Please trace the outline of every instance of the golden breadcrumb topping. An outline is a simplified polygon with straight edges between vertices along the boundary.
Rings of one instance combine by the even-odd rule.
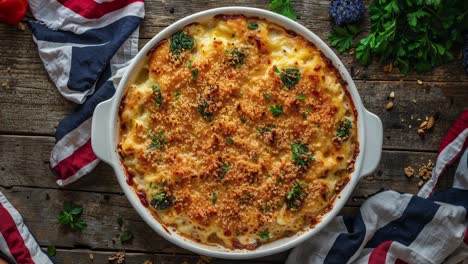
[[[136,82],[129,87],[121,103],[119,153],[128,175],[127,182],[132,186],[144,205],[148,207],[163,225],[172,226],[185,236],[202,243],[221,245],[228,248],[253,249],[261,245],[308,228],[320,221],[320,217],[331,208],[334,199],[347,182],[353,169],[358,147],[354,106],[343,82],[336,70],[315,46],[302,37],[264,20],[239,16],[217,16],[207,22],[189,25],[154,47],[148,57],[149,63]]]

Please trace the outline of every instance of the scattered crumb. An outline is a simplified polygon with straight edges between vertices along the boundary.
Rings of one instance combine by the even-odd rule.
[[[417,102],[414,98],[412,101],[415,105]]]
[[[390,101],[391,102],[388,102],[386,106],[386,110],[391,110],[393,108],[394,104],[394,103]]]
[[[24,31],[25,31],[26,27],[26,24],[22,22],[19,22],[17,26],[19,30]]]
[[[6,82],[5,82],[1,84],[2,88],[10,88],[10,85]]]
[[[89,258],[92,262],[94,260],[94,256],[91,252],[89,255]]]
[[[121,252],[116,252],[112,254],[112,255],[108,257],[108,261],[111,262],[118,264],[123,264],[123,263],[125,260],[126,255],[125,251],[119,251]]]
[[[202,255],[198,256],[201,258],[197,261],[197,264],[202,264],[211,263],[212,258],[207,256]]]
[[[424,83],[420,80],[417,80],[417,82],[420,86],[421,85]]]
[[[391,91],[389,95],[390,100],[391,99],[394,99],[395,97],[395,92],[393,91]]]
[[[425,133],[423,129],[418,129],[418,134],[422,139],[425,135]]]
[[[431,117],[425,117],[425,121],[424,121],[419,125],[418,129],[418,133],[422,138],[428,130],[432,129],[435,123],[435,117],[433,116],[429,116]],[[418,122],[419,121],[422,119],[418,118]]]
[[[408,128],[412,128],[412,126],[410,125],[408,125]]]
[[[355,76],[357,76],[360,72],[359,68],[357,71],[356,69]]]
[[[146,260],[142,263],[145,264],[153,264],[153,261],[150,259]]]
[[[421,181],[418,182],[418,186],[421,187],[422,187],[424,183],[425,182],[421,180]]]
[[[351,55],[355,53],[355,48],[351,48],[348,53]]]
[[[409,166],[405,168],[404,171],[405,175],[408,177],[412,177],[414,174],[414,169],[410,166]]]
[[[389,73],[392,72],[393,68],[393,67],[392,63],[391,63],[387,65],[385,65],[383,69],[385,70],[383,71]]]

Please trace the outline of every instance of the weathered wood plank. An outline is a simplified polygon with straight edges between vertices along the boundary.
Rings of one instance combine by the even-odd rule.
[[[180,263],[189,264],[228,264],[239,263],[239,261],[233,260],[208,258],[195,255],[182,255],[160,254],[138,253],[126,253],[125,264],[142,264],[146,261],[152,261],[153,264],[182,264]],[[57,263],[77,264],[94,263],[108,263],[108,257],[112,255],[115,252],[84,250],[75,250],[57,249],[57,255],[51,259]],[[284,262],[286,255],[284,254],[275,259],[269,261],[261,259],[252,259],[241,262],[245,263],[259,264],[274,263],[279,263]],[[93,260],[89,258],[91,253]]]
[[[54,180],[54,177],[49,168],[49,153],[54,143],[54,139],[50,137],[6,136],[0,136],[0,177],[2,180],[0,186],[10,188],[15,186],[49,188],[58,188]],[[361,203],[364,197],[372,194],[382,189],[386,190],[390,189],[401,192],[416,193],[418,189],[416,179],[407,179],[403,174],[403,168],[409,165],[416,166],[426,163],[429,159],[435,161],[436,153],[404,151],[383,151],[380,165],[374,174],[363,178],[352,196],[359,202],[350,201],[350,205],[357,205]],[[121,190],[115,178],[114,173],[108,165],[102,163],[89,175],[72,184],[65,187],[68,190],[73,190],[119,194]]]
[[[42,246],[53,245],[64,248],[83,248],[111,250],[120,249],[142,252],[154,252],[172,254],[190,254],[190,252],[174,245],[158,235],[142,220],[123,195],[72,191],[52,189],[14,187],[7,189],[0,186],[0,190],[22,215],[28,227]],[[67,200],[83,206],[84,210],[82,218],[88,225],[86,229],[81,232],[72,232],[65,227],[58,224],[57,216],[63,205],[63,201]],[[124,228],[132,232],[135,236],[129,243],[122,245],[118,238],[120,232],[117,220],[119,216],[123,218]],[[270,261],[284,258],[286,253],[282,253],[260,259]]]

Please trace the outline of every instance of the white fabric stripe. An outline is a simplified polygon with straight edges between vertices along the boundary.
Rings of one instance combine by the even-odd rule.
[[[82,146],[90,139],[91,135],[91,130],[92,118],[90,118],[84,122],[79,126],[67,134],[59,141],[55,145],[51,153],[50,162],[51,167],[55,167],[59,163],[74,153],[78,149]]]
[[[5,255],[11,260],[15,260],[14,259],[10,251],[5,239],[2,234],[1,232],[0,234],[0,251]]]
[[[447,204],[442,204],[430,222],[426,224],[416,238],[404,251],[410,251],[420,255],[434,263],[441,263],[449,254],[457,249],[463,241],[466,226],[463,224],[466,214],[464,207]],[[400,251],[397,255],[401,256]]]
[[[376,231],[393,221],[401,217],[412,197],[412,195],[406,194],[402,194],[392,191],[387,191],[376,195],[371,199],[367,200],[361,207],[360,211],[366,228],[366,234],[364,240],[359,249],[350,259],[347,263],[350,263],[359,257],[360,253],[369,240],[372,238]]]
[[[62,5],[55,0],[29,0],[30,7],[34,17],[43,23],[48,27],[55,30],[61,29],[59,30],[71,31],[77,34],[80,34],[90,29],[101,28],[106,26],[122,18],[123,17],[131,15],[143,18],[144,16],[144,2],[135,2],[131,4],[103,16],[97,19],[89,19],[85,18]]]
[[[455,174],[453,182],[453,187],[461,189],[468,189],[468,149],[466,149],[460,160],[459,164],[455,173]]]
[[[429,180],[421,189],[418,193],[418,196],[426,198],[431,194],[434,188],[437,183],[441,173],[446,166],[448,162],[449,162],[461,151],[465,141],[468,135],[468,129],[466,129],[456,137],[456,139],[446,146],[440,153],[437,159],[437,161],[432,173],[432,177]]]
[[[289,264],[302,263],[318,263],[318,259],[322,262],[326,257],[328,252],[333,245],[337,237],[342,233],[346,233],[347,231],[346,227],[343,221],[342,217],[337,217],[331,221],[327,227],[320,232],[311,239],[298,246],[292,250],[287,259],[285,263]],[[311,253],[313,248],[313,256]]]
[[[355,264],[368,264],[369,260],[370,253],[373,251],[373,248],[363,248],[361,252],[360,253],[359,258],[355,259],[356,260],[352,263]]]
[[[60,186],[64,186],[69,184],[77,180],[90,172],[97,166],[100,161],[100,160],[96,158],[97,159],[91,162],[87,165],[83,167],[73,175],[63,180],[61,179],[57,180],[56,183]]]
[[[32,259],[34,263],[43,264],[52,264],[52,263],[48,256],[43,252],[30,232],[23,222],[23,220],[19,213],[8,201],[4,195],[0,191],[0,202],[3,206],[9,213],[13,219],[16,225],[19,232],[25,243],[25,245],[28,249],[30,253]]]
[[[463,264],[464,264],[468,263],[468,245],[464,243],[462,243],[462,245],[449,256],[444,262],[446,264],[459,264],[463,261],[464,261]]]

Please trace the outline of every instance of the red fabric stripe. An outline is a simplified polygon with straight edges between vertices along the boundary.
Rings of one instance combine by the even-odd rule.
[[[375,248],[371,253],[369,257],[369,264],[385,264],[387,254],[390,247],[393,241],[387,241],[383,243],[382,243]]]
[[[56,180],[64,180],[71,176],[75,175],[78,171],[93,161],[97,159],[92,149],[91,142],[90,138],[84,145],[79,148],[71,155],[57,164],[56,166],[52,168],[56,175]]]
[[[29,250],[26,246],[23,239],[18,230],[16,224],[14,220],[7,210],[0,203],[0,232],[6,241],[8,247],[12,255],[15,259],[17,263],[28,264],[34,264],[30,254]]]
[[[93,0],[58,0],[58,2],[74,12],[86,18],[91,19],[96,19],[101,17],[111,12],[115,11],[135,2],[143,2],[143,0],[115,0],[110,2],[106,2],[98,3]]]
[[[468,128],[468,110],[464,110],[462,114],[457,120],[454,124],[449,130],[442,141],[440,146],[439,149],[439,153],[448,145],[455,140],[462,131]],[[466,148],[467,146],[468,141],[465,141],[464,147]]]

